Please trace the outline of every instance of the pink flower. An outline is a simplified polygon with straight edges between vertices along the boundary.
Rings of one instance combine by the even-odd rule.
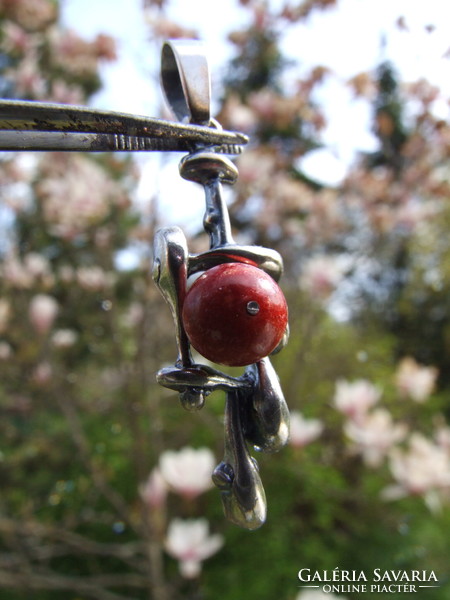
[[[57,19],[58,12],[56,3],[51,0],[3,0],[2,7],[7,17],[16,22],[21,26],[28,31],[40,31]]]
[[[87,228],[100,222],[108,215],[112,205],[123,201],[123,189],[110,179],[102,168],[92,160],[86,157],[74,154],[53,154],[52,159],[42,164],[44,170],[43,177],[36,186],[36,191],[42,204],[44,219],[48,224],[53,234],[68,239],[72,239],[77,236],[84,233]]]
[[[245,184],[257,186],[260,189],[269,184],[270,180],[274,173],[276,166],[276,161],[275,156],[271,153],[262,151],[257,149],[253,149],[240,155],[237,162],[239,170],[239,181]]]
[[[353,450],[361,455],[365,463],[369,466],[376,467],[380,466],[384,458],[395,444],[403,439],[408,431],[404,424],[397,424],[393,423],[391,415],[386,409],[379,408],[368,414],[360,421],[348,421],[345,426],[345,431],[347,435],[353,443]]]
[[[416,402],[422,403],[430,396],[434,389],[438,373],[438,370],[434,367],[428,367],[420,365],[412,357],[406,357],[400,363],[395,378],[396,385],[400,393],[404,396],[409,397]]]
[[[113,283],[114,275],[113,273],[106,273],[101,267],[95,266],[90,267],[81,267],[77,269],[76,275],[79,285],[84,289],[90,291],[99,291],[107,287]]]
[[[6,20],[2,24],[3,39],[1,43],[2,48],[8,52],[19,54],[24,54],[32,49],[33,43],[33,36],[20,26],[13,22]]]
[[[290,434],[289,441],[292,446],[301,448],[315,440],[320,436],[323,430],[323,425],[321,421],[317,419],[310,419],[304,418],[300,412],[296,411],[292,411],[290,417]]]
[[[30,288],[33,282],[33,278],[16,256],[10,255],[12,256],[7,257],[3,265],[3,276],[7,283],[18,288]]]
[[[450,488],[450,456],[447,450],[418,433],[413,433],[410,438],[408,450],[393,449],[390,455],[390,469],[397,484],[386,488],[383,492],[384,499],[391,500],[400,498],[407,495],[422,495],[432,502],[432,506],[436,506],[434,494],[440,491],[448,492]]]
[[[444,449],[450,454],[450,427],[443,423],[438,423],[436,428],[434,437],[437,443],[440,447]]]
[[[227,100],[224,107],[224,118],[231,128],[246,132],[251,130],[257,125],[257,119],[253,110],[241,102],[239,98],[236,94],[232,94]]]
[[[195,520],[187,520],[175,519],[170,523],[166,537],[165,546],[167,553],[174,558],[178,559],[180,571],[183,577],[188,578],[195,578],[200,574],[203,561],[217,552],[223,546],[223,538],[220,534],[209,535],[209,528],[207,520],[202,518]]]
[[[10,345],[6,342],[2,341],[0,341],[0,360],[5,360],[9,359],[12,355],[12,349]]]
[[[22,261],[16,254],[12,253],[7,257],[3,264],[3,276],[8,283],[13,286],[18,288],[25,289],[31,288],[38,278],[47,287],[54,283],[54,278],[51,272],[49,261],[43,256],[35,252],[31,252],[26,254]]]
[[[38,294],[33,297],[29,306],[29,319],[33,327],[38,334],[43,335],[50,329],[55,319],[59,309],[58,303],[53,297],[43,294]]]
[[[19,63],[17,67],[6,71],[7,76],[13,81],[15,91],[18,97],[32,97],[35,99],[41,99],[45,96],[46,90],[46,83],[45,79],[41,73],[38,62],[38,57],[34,51],[30,51]]]
[[[51,338],[52,342],[55,347],[60,349],[64,349],[68,348],[72,346],[76,343],[78,336],[77,332],[73,330],[69,329],[60,329],[55,331]]]
[[[326,256],[316,256],[311,258],[305,263],[300,280],[301,287],[308,291],[313,296],[319,299],[326,300],[335,289],[343,277],[344,272],[342,267],[339,263],[337,258]]]
[[[24,256],[24,265],[30,275],[34,278],[43,278],[47,277],[50,273],[50,264],[47,258],[40,254],[36,252],[30,252]]]
[[[4,258],[2,269],[2,276],[9,285],[22,289],[26,289],[31,287],[34,281],[33,276],[25,266],[20,258],[14,250]]]
[[[211,475],[216,462],[213,453],[207,448],[194,449],[189,447],[185,447],[179,451],[175,451],[169,450],[162,453],[159,462],[159,466],[162,476],[171,489],[175,492],[189,499],[193,499],[213,486]]]
[[[80,105],[85,103],[85,95],[83,89],[78,85],[74,84],[70,85],[61,79],[57,79],[51,83],[51,90],[49,96],[51,101],[58,103],[69,104],[76,104]]]
[[[146,481],[140,488],[140,495],[145,504],[151,508],[159,508],[164,506],[168,490],[166,482],[158,468],[154,468]]]
[[[381,394],[380,390],[368,381],[363,379],[358,380],[351,382],[341,379],[336,382],[336,387],[333,402],[336,409],[348,417],[354,420],[361,420],[366,414],[369,408],[373,407],[378,401]]]
[[[0,301],[0,333],[3,333],[6,329],[10,318],[11,312],[11,305],[7,299],[2,298]]]
[[[99,34],[93,42],[89,42],[80,37],[74,30],[69,29],[64,31],[58,30],[51,31],[50,42],[51,58],[55,66],[62,68],[67,72],[79,76],[89,76],[97,72],[99,64],[99,60],[106,60],[110,61],[116,59],[115,41],[111,37],[104,34]]]
[[[274,91],[268,88],[264,88],[263,90],[253,93],[250,98],[250,105],[261,120],[273,121],[276,114],[279,97]]]
[[[33,382],[40,386],[44,386],[51,381],[53,374],[53,370],[51,364],[47,362],[40,362],[36,367],[33,372],[32,377]]]
[[[197,32],[193,29],[186,28],[171,20],[162,16],[153,16],[148,14],[146,18],[147,22],[151,28],[155,35],[163,39],[168,39],[189,38],[193,39],[197,37]]]
[[[107,35],[101,33],[97,35],[94,43],[94,47],[96,51],[98,58],[109,61],[113,61],[117,59],[116,46],[116,42],[114,38],[108,35]]]

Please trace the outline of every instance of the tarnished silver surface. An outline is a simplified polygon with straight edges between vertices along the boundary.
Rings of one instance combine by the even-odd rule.
[[[283,264],[280,254],[275,250],[257,246],[238,245],[234,243],[229,243],[222,246],[215,247],[201,254],[190,256],[189,261],[189,272],[193,273],[206,270],[214,266],[228,262],[240,262],[258,267],[267,273],[276,281],[280,280],[283,270]]]
[[[211,117],[210,113],[211,93],[209,66],[204,46],[201,42],[194,40],[179,39],[165,42],[162,49],[161,60],[161,80],[164,92],[168,103],[176,117],[181,122],[209,125]]]
[[[165,367],[158,372],[157,380],[161,385],[179,392],[181,403],[190,411],[202,408],[208,395],[215,390],[226,391],[225,422],[225,441],[224,460],[215,468],[212,478],[220,492],[225,515],[231,522],[248,529],[255,529],[262,525],[266,517],[266,502],[264,490],[255,459],[250,455],[247,443],[259,451],[272,453],[279,450],[286,444],[289,434],[289,412],[275,371],[268,357],[245,368],[244,373],[239,377],[232,377],[208,365],[193,363],[189,343],[182,321],[182,309],[187,287],[187,279],[200,268],[207,269],[217,264],[242,261],[256,265],[270,265],[275,278],[279,277],[282,269],[281,259],[271,251],[265,252],[263,248],[244,247],[243,251],[235,244],[226,244],[227,238],[221,239],[224,245],[199,255],[188,255],[187,244],[181,229],[173,227],[158,231],[155,240],[154,267],[154,278],[171,309],[175,323],[178,357],[173,367]],[[222,231],[221,223],[217,223],[218,231]],[[216,239],[211,235],[211,243]]]
[[[250,530],[257,529],[265,522],[267,510],[265,493],[260,476],[256,460],[250,456],[243,433],[244,427],[241,415],[241,404],[244,400],[245,393],[242,389],[228,392],[225,409],[225,436],[224,459],[215,469],[213,473],[213,481],[220,491],[225,515],[229,520],[237,525]]]
[[[233,184],[239,174],[235,165],[227,158],[209,149],[199,148],[181,160],[180,173],[183,178],[200,184],[204,187],[206,208],[203,225],[210,238],[210,250],[197,255],[188,255],[186,242],[180,228],[161,229],[156,236],[154,278],[171,308],[175,323],[178,357],[173,367],[165,367],[158,372],[157,379],[160,384],[179,392],[182,404],[189,410],[196,410],[202,407],[208,394],[215,390],[226,391],[224,458],[214,471],[212,477],[220,492],[225,515],[232,522],[247,529],[257,529],[266,519],[266,499],[256,460],[250,455],[249,445],[262,452],[276,452],[287,443],[289,432],[289,412],[275,371],[268,357],[255,364],[247,366],[240,377],[232,377],[208,365],[194,364],[182,320],[182,310],[189,277],[223,263],[240,262],[260,268],[278,281],[283,271],[282,259],[276,251],[259,247],[238,245],[233,239],[228,211],[222,192],[222,184]],[[207,71],[206,63],[196,55],[196,49],[181,42],[172,42],[164,46],[162,60],[162,79],[169,105],[180,120],[206,123],[209,119],[209,88],[203,80]],[[248,311],[258,311],[258,306],[248,306]],[[277,351],[287,342],[287,332]]]
[[[233,377],[218,370],[208,365],[198,364],[192,364],[192,366],[186,367],[166,367],[160,370],[157,375],[157,381],[162,385],[173,390],[182,392],[187,388],[200,389],[208,393],[215,390],[219,390],[228,391],[236,389],[253,389],[253,381],[247,377]]]
[[[204,228],[210,236],[210,246],[212,249],[234,243],[228,211],[222,192],[222,183],[235,183],[238,173],[236,166],[228,158],[209,152],[199,151],[184,158],[180,165],[180,173],[183,178],[200,184],[204,187],[206,208],[203,223]]]
[[[185,237],[181,229],[176,227],[157,230],[154,241],[154,251],[153,278],[170,307],[175,323],[178,354],[175,366],[190,368],[193,364],[188,339],[182,324],[181,313],[186,290],[188,271],[188,251]]]
[[[277,375],[268,357],[248,367],[248,372],[254,376],[254,385],[252,393],[248,395],[247,400],[242,406],[244,433],[245,437],[257,450],[271,453],[279,450],[287,443],[289,436],[289,430],[290,414]]]
[[[160,119],[77,106],[17,100],[0,100],[0,150],[43,150],[94,151],[184,151],[191,152],[204,148],[213,148],[214,152],[222,152],[226,154],[239,154],[248,141],[247,135],[236,132],[230,132],[202,125],[177,123]]]

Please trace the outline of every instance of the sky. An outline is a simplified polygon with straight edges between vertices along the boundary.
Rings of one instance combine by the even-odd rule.
[[[437,108],[446,119],[449,107],[444,95],[450,96],[450,58],[444,57],[450,48],[450,29],[448,25],[448,0],[340,0],[338,7],[313,13],[304,24],[285,31],[283,48],[287,55],[298,61],[300,71],[321,64],[331,67],[333,74],[318,91],[317,100],[324,106],[329,125],[322,136],[325,149],[307,156],[302,166],[311,176],[330,184],[336,184],[341,180],[358,151],[374,149],[375,141],[370,131],[370,108],[366,102],[354,99],[344,84],[350,78],[360,72],[372,69],[382,60],[392,60],[404,81],[412,81],[424,76],[441,87],[444,93],[442,101]],[[104,108],[153,116],[157,115],[163,99],[158,80],[159,49],[148,43],[146,26],[142,19],[141,0],[62,0],[64,22],[89,38],[100,32],[109,33],[118,39],[119,61],[103,69],[104,90],[94,99],[95,105]],[[202,0],[172,0],[169,4],[169,14],[174,20],[197,30],[206,44],[211,70],[214,98],[214,81],[219,80],[232,51],[225,34],[234,29],[239,29],[247,20],[247,11],[236,7],[236,1],[206,2]],[[204,206],[202,193],[191,193],[188,183],[178,178],[178,156],[171,160],[166,157],[140,157],[147,162],[138,195],[145,199],[152,188],[162,199],[167,219],[176,224],[197,223]],[[407,31],[398,28],[397,19],[403,15]],[[179,196],[190,195],[189,202],[179,202]],[[274,5],[281,5],[283,0],[271,0]]]

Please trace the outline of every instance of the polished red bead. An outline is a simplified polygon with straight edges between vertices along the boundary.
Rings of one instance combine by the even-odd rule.
[[[187,294],[183,305],[182,318],[184,327],[191,345],[204,357],[215,363],[233,366],[242,366],[251,364],[269,355],[280,343],[287,327],[288,313],[286,300],[278,284],[266,273],[257,267],[242,263],[226,263],[214,267],[204,272],[192,285]]]

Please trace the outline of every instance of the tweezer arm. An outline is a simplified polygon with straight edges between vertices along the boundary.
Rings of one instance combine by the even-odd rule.
[[[215,152],[233,155],[240,154],[243,148],[242,143],[226,143],[214,144],[208,139],[193,143],[190,138],[156,137],[142,137],[119,134],[105,134],[58,132],[48,132],[0,130],[0,151],[70,151],[93,152],[138,152],[142,151],[163,152],[191,152],[198,148],[212,148]]]
[[[165,120],[82,107],[27,101],[0,100],[0,150],[60,150],[83,151],[190,151],[204,147],[214,147],[216,151],[234,154],[239,154],[249,139],[244,134],[226,131],[207,126],[177,123]]]

